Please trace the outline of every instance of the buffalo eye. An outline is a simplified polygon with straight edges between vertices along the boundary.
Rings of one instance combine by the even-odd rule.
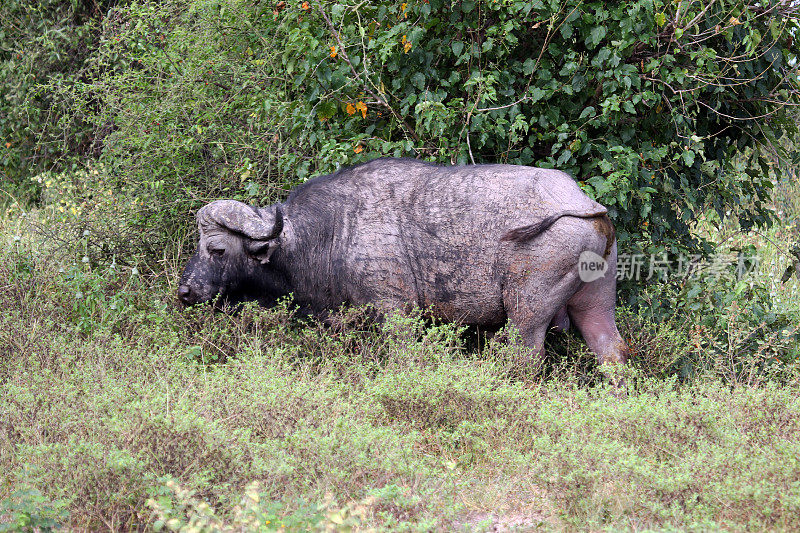
[[[223,256],[225,252],[225,248],[216,248],[208,247],[207,249],[210,255],[215,257],[219,257]]]

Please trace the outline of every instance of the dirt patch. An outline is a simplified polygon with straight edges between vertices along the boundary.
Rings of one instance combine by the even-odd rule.
[[[477,512],[467,515],[459,525],[459,530],[473,532],[500,533],[534,531],[545,529],[552,529],[554,525],[551,520],[549,515],[543,510],[537,510],[499,513],[489,512]]]

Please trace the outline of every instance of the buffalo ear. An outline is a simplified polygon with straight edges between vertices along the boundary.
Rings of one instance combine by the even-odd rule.
[[[245,249],[250,256],[257,260],[262,264],[266,264],[269,263],[270,257],[278,247],[277,239],[267,240],[256,240],[248,239],[245,245]]]

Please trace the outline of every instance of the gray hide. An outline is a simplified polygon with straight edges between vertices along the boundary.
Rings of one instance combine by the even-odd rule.
[[[508,318],[519,328],[526,345],[541,350],[548,325],[566,328],[570,318],[602,361],[625,362],[627,351],[614,322],[616,259],[615,234],[604,207],[587,197],[570,176],[560,171],[509,165],[437,166],[413,160],[380,159],[308,181],[293,191],[284,203],[258,209],[228,200],[213,202],[199,211],[200,244],[183,275],[178,297],[187,305],[216,298],[233,303],[253,299],[267,306],[291,292],[298,306],[319,315],[342,304],[372,304],[382,311],[419,306],[446,320],[490,327],[499,326]],[[588,283],[581,281],[578,270],[579,256],[588,251],[603,257],[609,266],[604,276]]]

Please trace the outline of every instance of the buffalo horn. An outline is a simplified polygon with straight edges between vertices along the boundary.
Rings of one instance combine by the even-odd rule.
[[[208,229],[215,225],[243,235],[254,240],[268,240],[276,238],[283,229],[283,216],[279,205],[271,206],[267,208],[256,208],[234,200],[217,200],[198,210],[197,219],[201,229]]]

